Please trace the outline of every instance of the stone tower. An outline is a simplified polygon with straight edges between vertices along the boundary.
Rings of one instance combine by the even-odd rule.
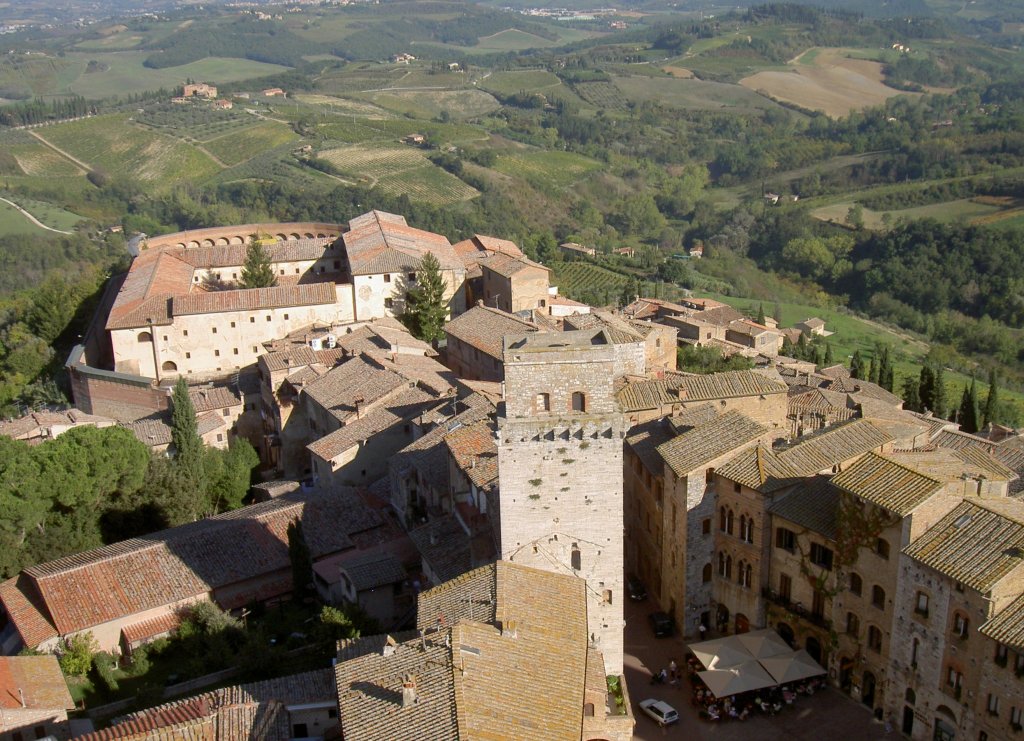
[[[498,454],[500,489],[500,553],[502,559],[584,578],[587,583],[589,631],[592,645],[603,653],[607,674],[621,674],[623,659],[623,571],[624,567],[623,458],[624,421],[613,394],[615,349],[603,329],[509,336],[504,338],[505,388],[505,414],[499,417]]]

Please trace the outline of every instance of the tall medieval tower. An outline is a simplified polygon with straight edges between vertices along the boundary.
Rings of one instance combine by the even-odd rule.
[[[624,421],[613,394],[615,349],[602,329],[512,336],[504,337],[505,389],[505,414],[499,417],[498,457],[500,488],[500,551],[502,559],[584,578],[587,582],[589,631],[592,645],[603,653],[607,674],[621,674],[623,662],[623,571],[624,567],[623,456]]]

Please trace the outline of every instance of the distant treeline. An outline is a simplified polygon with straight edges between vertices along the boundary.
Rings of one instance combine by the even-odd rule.
[[[96,109],[95,103],[89,101],[79,96],[46,101],[37,98],[29,102],[24,102],[0,108],[0,125],[7,126],[20,126],[78,117],[95,113]]]

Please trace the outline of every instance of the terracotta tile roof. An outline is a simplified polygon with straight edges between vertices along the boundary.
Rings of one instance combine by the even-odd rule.
[[[182,617],[179,613],[170,613],[124,626],[121,631],[122,640],[130,646],[154,637],[169,633],[180,625]]]
[[[1015,474],[990,456],[979,451],[969,449],[963,450],[954,450],[930,447],[922,450],[896,451],[888,454],[887,457],[907,467],[945,482],[962,482],[965,477],[1007,481],[1014,478]]]
[[[106,325],[109,330],[147,326],[151,322],[156,325],[165,325],[171,322],[170,304],[173,296],[187,294],[191,289],[194,270],[192,266],[167,252],[160,250],[151,252],[145,251],[135,258],[111,308]]]
[[[338,682],[343,732],[347,741],[388,740],[399,738],[514,738],[529,741],[580,740],[586,678],[597,670],[587,660],[603,665],[599,651],[588,652],[585,586],[583,580],[502,561],[479,569],[420,595],[420,628],[430,628],[424,639],[399,644],[391,655],[374,654],[338,664]],[[415,676],[418,703],[402,708],[401,677],[407,673]],[[499,625],[515,624],[515,635],[503,635]],[[439,630],[437,616],[450,607]]]
[[[462,426],[448,433],[444,438],[444,442],[458,466],[478,489],[487,490],[498,482],[498,452],[495,438],[496,424],[494,419],[484,419],[472,424]]]
[[[935,417],[930,412],[926,414],[910,411],[907,412],[927,426],[928,436],[933,437],[944,429],[952,428],[955,424],[941,418]]]
[[[290,741],[293,735],[287,706],[317,705],[333,702],[336,697],[333,673],[329,668],[215,690],[194,697],[169,703],[127,715],[114,725],[96,732],[77,737],[78,741],[112,741],[116,739],[146,739],[160,741],[245,741],[249,739],[264,741]]]
[[[955,451],[956,455],[966,464],[986,472],[988,478],[992,478],[1004,480],[1015,480],[1018,476],[1017,472],[1010,467],[1005,465],[994,455],[976,448],[969,448]]]
[[[647,333],[628,320],[600,310],[595,310],[585,314],[576,314],[564,318],[563,323],[567,330],[604,329],[610,340],[614,344],[629,344],[643,341]]]
[[[121,423],[121,426],[128,428],[143,443],[151,447],[170,445],[172,441],[172,428],[170,422],[170,412],[156,416],[147,417],[128,423]],[[196,416],[198,435],[203,436],[225,426],[223,417],[213,412],[207,412]]]
[[[166,250],[167,252],[198,269],[244,266],[250,245],[233,245]],[[331,245],[337,240],[329,238],[304,238],[297,240],[287,240],[263,245],[272,263],[314,261],[325,257],[325,253],[337,255],[340,251],[330,250]]]
[[[337,301],[334,282],[319,282],[287,286],[206,292],[196,292],[174,296],[171,300],[172,315],[176,316],[234,311],[250,311],[297,306],[333,304]]]
[[[823,476],[817,476],[803,481],[791,492],[772,504],[769,508],[771,514],[822,535],[830,540],[836,540],[838,535],[838,516],[841,498],[840,492]]]
[[[856,414],[856,410],[849,402],[849,397],[845,394],[816,388],[808,391],[798,391],[794,394],[790,395],[787,403],[789,411],[793,413],[819,412],[829,414],[833,416],[839,415],[849,418]]]
[[[735,411],[730,411],[657,447],[657,451],[678,476],[684,476],[741,447],[756,440],[770,430],[766,427]]]
[[[904,554],[984,594],[990,591],[1001,579],[1024,566],[1024,504],[1013,500],[969,499],[962,502],[915,541],[904,549]]]
[[[942,488],[943,482],[899,463],[895,460],[870,452],[846,470],[832,478],[833,485],[845,491],[893,512],[902,517],[908,514]]]
[[[91,550],[27,568],[13,586],[26,600],[10,599],[13,580],[6,582],[0,596],[17,629],[38,621],[38,611],[26,609],[25,603],[38,594],[59,633],[63,635],[207,593],[219,588],[289,568],[286,526],[296,518],[301,519],[312,556],[318,558],[352,546],[350,535],[380,526],[380,515],[365,508],[351,490],[342,489],[313,495],[293,494],[171,529]]]
[[[871,422],[864,420],[854,420],[827,428],[821,431],[797,440],[791,447],[778,453],[779,458],[800,475],[804,476],[819,472],[831,471],[833,467],[858,456],[881,447],[893,440],[892,436]]]
[[[447,491],[449,484],[448,449],[443,439],[453,431],[487,418],[495,413],[495,405],[485,397],[475,392],[460,400],[449,400],[435,411],[440,417],[434,421],[435,427],[393,456],[389,462],[390,469],[400,475],[407,475],[407,469],[414,468],[429,485],[440,491]]]
[[[304,387],[304,394],[341,421],[345,421],[356,413],[358,404],[361,410],[374,402],[383,398],[400,387],[409,385],[409,380],[394,371],[383,367],[365,355],[359,355],[332,369],[320,378]]]
[[[14,420],[0,421],[0,435],[16,438],[41,435],[45,431],[47,435],[55,427],[98,426],[110,426],[117,423],[112,418],[88,414],[75,408],[65,410],[32,412]]]
[[[849,368],[841,364],[835,364],[835,365],[819,369],[818,373],[831,379],[846,378],[851,378]]]
[[[270,352],[260,357],[260,362],[264,364],[269,371],[273,372],[315,364],[319,360],[314,352],[307,344],[293,346],[286,349]]]
[[[1024,652],[1024,594],[1022,594],[987,622],[980,627],[979,631],[984,635],[1019,652]]]
[[[412,353],[394,353],[381,350],[377,350],[364,353],[364,357],[370,358],[381,368],[391,370],[414,382],[420,387],[437,396],[443,396],[452,393],[458,381],[457,376],[434,358]]]
[[[0,600],[13,628],[26,646],[34,647],[59,635],[47,610],[45,601],[36,588],[33,580],[23,573],[17,576],[0,583]]]
[[[446,334],[499,360],[503,359],[502,337],[509,335],[519,335],[525,332],[537,332],[537,327],[532,323],[495,308],[480,306],[475,306],[448,322],[444,328]]]
[[[364,553],[342,554],[337,565],[346,572],[351,580],[356,591],[361,591],[401,582],[406,579],[406,571],[397,558],[389,553]]]
[[[342,235],[349,263],[350,270],[353,275],[367,275],[384,273],[413,271],[418,268],[423,257],[428,252],[434,254],[440,264],[441,269],[463,269],[463,263],[445,236],[409,227],[404,217],[379,211],[372,211],[349,221],[349,231]]]
[[[75,705],[56,657],[52,655],[40,656],[0,656],[0,709],[74,709]]]
[[[219,410],[228,407],[239,406],[243,403],[239,395],[233,390],[225,386],[197,387],[189,387],[189,396],[197,413]]]
[[[682,409],[677,414],[664,418],[671,431],[676,435],[681,434],[710,421],[719,416],[718,408],[709,402],[695,406],[690,406]]]
[[[532,269],[543,270],[546,274],[550,274],[550,269],[524,256],[514,256],[502,253],[491,253],[486,256],[481,256],[477,261],[480,268],[488,270],[505,277],[511,277],[525,269]]]
[[[861,379],[856,379],[839,377],[827,384],[826,389],[832,391],[850,394],[855,401],[870,399],[883,402],[891,406],[899,407],[902,403],[902,399],[878,385]]]
[[[355,419],[349,419],[344,426],[307,445],[307,449],[314,455],[329,462],[351,448],[394,426],[410,420],[422,412],[425,404],[438,403],[436,397],[419,388],[406,388]]]
[[[796,471],[779,458],[771,449],[761,444],[743,451],[715,470],[716,474],[729,480],[765,494],[771,493],[796,483],[800,478]]]
[[[421,526],[409,531],[409,535],[424,560],[440,581],[445,581],[456,577],[468,571],[472,565],[468,533],[454,516],[436,518]]]
[[[626,412],[657,408],[664,405],[683,402],[704,401],[747,396],[756,396],[787,392],[787,386],[783,383],[773,380],[758,372],[752,371],[731,371],[704,375],[689,375],[667,372],[664,379],[643,380],[628,383],[618,392],[617,397],[622,408]]]
[[[675,435],[665,419],[657,419],[632,427],[626,438],[626,443],[637,456],[648,470],[657,475],[664,475],[664,461],[657,450],[658,446],[671,440]]]
[[[943,429],[932,437],[932,443],[937,447],[959,450],[971,448],[991,453],[995,446],[992,442],[984,438],[960,431],[949,429]]]

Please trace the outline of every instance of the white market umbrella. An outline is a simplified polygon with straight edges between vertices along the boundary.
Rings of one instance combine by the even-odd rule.
[[[759,659],[777,656],[789,655],[793,653],[793,649],[772,629],[762,629],[740,634],[734,636],[752,656]]]
[[[688,645],[690,650],[707,670],[725,669],[749,662],[755,658],[739,642],[735,641],[735,636],[725,638],[715,639]]]
[[[759,659],[761,665],[775,680],[779,684],[787,683],[814,676],[822,675],[827,671],[822,667],[804,650],[792,652],[789,656],[776,656]]]
[[[744,664],[726,669],[716,669],[698,672],[698,675],[715,697],[719,699],[741,693],[774,686],[778,683],[757,661],[751,660]]]

